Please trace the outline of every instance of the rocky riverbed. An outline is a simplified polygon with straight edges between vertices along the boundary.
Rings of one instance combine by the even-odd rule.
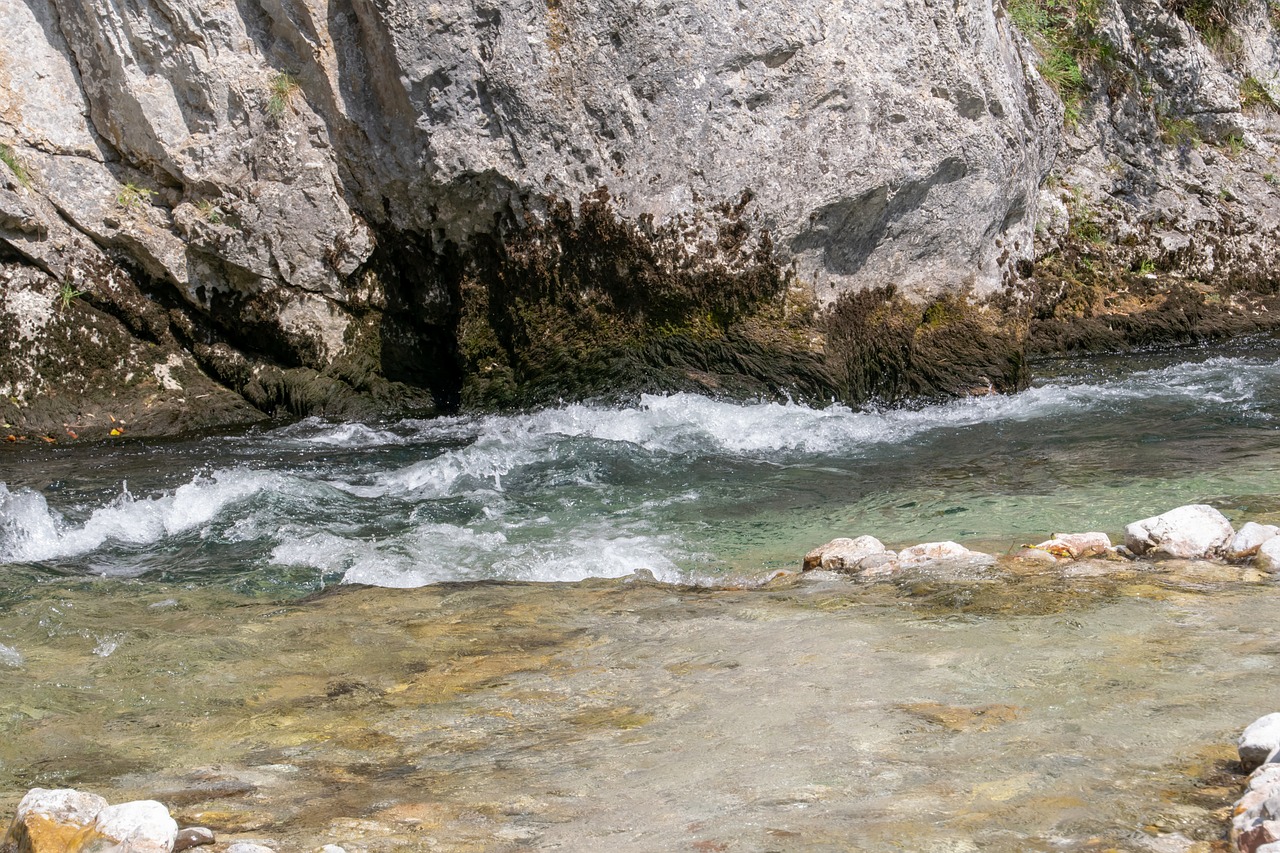
[[[1209,851],[1224,835],[1242,782],[1223,731],[1272,696],[1269,683],[1245,675],[1266,670],[1279,641],[1260,618],[1275,605],[1270,574],[1224,559],[1065,555],[1071,537],[1053,537],[1030,559],[1016,552],[975,562],[972,552],[869,577],[834,571],[788,572],[751,589],[672,587],[638,576],[568,585],[465,584],[401,591],[346,587],[298,603],[212,601],[193,588],[129,590],[109,581],[58,584],[0,619],[4,637],[19,636],[5,663],[4,806],[13,814],[27,786],[74,787],[106,796],[119,814],[152,815],[175,838],[179,827],[208,827],[219,851],[280,850],[463,850],[609,846],[621,850],[754,847],[787,850],[882,849]],[[1177,511],[1165,543],[1194,530]],[[1205,551],[1224,555],[1230,536]]]

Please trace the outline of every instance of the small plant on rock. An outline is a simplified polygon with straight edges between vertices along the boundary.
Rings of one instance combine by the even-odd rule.
[[[222,223],[223,217],[220,208],[209,199],[205,199],[197,202],[196,207],[201,216],[210,224],[217,225]]]
[[[149,202],[154,193],[152,190],[140,187],[130,181],[122,187],[116,198],[116,205],[127,211],[131,211],[140,207],[145,203]]]
[[[1182,149],[1198,148],[1202,141],[1198,127],[1192,119],[1176,117],[1157,111],[1157,122],[1160,132],[1161,140],[1166,144]]]
[[[79,290],[69,281],[64,281],[61,286],[57,297],[63,310],[68,310],[75,301],[86,293],[86,291]]]
[[[270,93],[267,103],[267,111],[274,118],[281,119],[291,104],[292,100],[300,91],[300,85],[294,76],[284,72],[280,72],[272,78],[269,89]]]
[[[28,188],[30,182],[30,176],[29,174],[18,158],[12,147],[6,144],[0,144],[0,162],[3,162],[10,170],[21,185]]]
[[[1167,6],[1179,17],[1192,27],[1209,47],[1220,54],[1230,56],[1238,53],[1242,47],[1240,37],[1232,28],[1232,23],[1245,8],[1247,4],[1246,0],[1169,0]]]
[[[1254,76],[1247,76],[1241,81],[1239,89],[1240,104],[1242,109],[1257,108],[1280,112],[1280,107],[1272,97],[1270,92],[1266,86]]]
[[[1007,0],[1007,9],[1014,24],[1034,45],[1041,58],[1037,68],[1045,82],[1057,92],[1064,105],[1064,120],[1069,127],[1077,124],[1088,87],[1084,75],[1084,67],[1107,60],[1110,50],[1104,42],[1097,38],[1095,32],[1101,17],[1099,0]]]

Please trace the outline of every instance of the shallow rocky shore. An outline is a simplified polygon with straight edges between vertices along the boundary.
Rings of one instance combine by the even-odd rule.
[[[1256,720],[1245,729],[1238,741],[1238,751],[1242,768],[1250,774],[1245,793],[1235,804],[1230,832],[1231,850],[1240,853],[1280,853],[1280,713],[1271,713]]]
[[[1123,544],[1113,544],[1105,532],[1055,533],[1047,541],[1022,546],[1011,555],[1014,561],[1051,565],[1059,564],[1167,560],[1208,561],[1246,565],[1265,573],[1280,572],[1280,527],[1247,522],[1237,531],[1223,514],[1207,504],[1185,505],[1159,515],[1126,524]],[[973,550],[951,541],[921,543],[894,552],[873,536],[864,535],[854,538],[838,537],[812,550],[803,558],[802,571],[820,570],[848,574],[867,580],[885,579],[912,570],[935,575],[974,575],[996,566],[1001,561],[994,555]]]
[[[51,789],[34,788],[24,796],[0,847],[6,853],[96,853],[101,850],[116,853],[171,853],[211,845],[210,850],[220,853],[275,853],[274,848],[256,841],[239,840],[219,845],[214,832],[206,827],[194,826],[180,829],[164,804],[154,800],[143,800],[112,805],[96,794],[70,789]],[[317,848],[317,853],[346,853],[341,846],[329,844]]]

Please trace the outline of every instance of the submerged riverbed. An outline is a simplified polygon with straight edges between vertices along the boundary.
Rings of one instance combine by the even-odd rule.
[[[1280,522],[1280,349],[1270,339],[1220,348],[1061,364],[1027,393],[890,412],[721,402],[688,395],[648,397],[625,409],[574,404],[532,414],[349,426],[313,420],[245,434],[17,451],[0,456],[0,803],[10,810],[27,787],[74,785],[117,799],[154,795],[185,821],[302,850],[332,841],[350,849],[775,850],[1146,850],[1178,833],[1206,843],[1221,836],[1234,787],[1231,742],[1242,725],[1276,708],[1274,582],[1242,570],[1204,565],[1124,565],[1104,578],[1006,563],[988,577],[861,584],[838,577],[764,583],[831,536],[873,533],[892,547],[946,538],[1001,554],[1057,531],[1100,529],[1117,536],[1125,522],[1200,500],[1242,521]]]

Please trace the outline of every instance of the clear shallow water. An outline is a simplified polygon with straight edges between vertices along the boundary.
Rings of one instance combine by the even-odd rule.
[[[560,581],[623,576],[644,567],[666,582],[713,583],[795,565],[800,554],[834,535],[875,534],[892,546],[948,538],[1002,550],[1061,528],[1119,530],[1126,522],[1190,501],[1212,501],[1233,517],[1264,517],[1280,508],[1276,485],[1280,461],[1280,358],[1274,344],[1260,343],[1242,351],[1184,351],[1123,374],[1103,360],[1072,364],[1018,396],[977,398],[913,410],[867,411],[772,404],[738,405],[691,395],[646,397],[630,409],[571,405],[527,415],[411,421],[376,426],[306,421],[267,431],[197,440],[67,448],[0,460],[0,560],[31,572],[178,579],[298,594],[343,581],[394,587],[477,579]]]
[[[1120,530],[1125,522],[1192,501],[1211,501],[1236,520],[1280,521],[1280,348],[1259,341],[1243,347],[1064,364],[1026,394],[890,412],[724,403],[687,395],[646,398],[630,409],[568,406],[528,415],[349,426],[312,421],[241,435],[46,449],[0,456],[0,808],[10,809],[28,786],[79,785],[115,799],[159,797],[185,822],[302,851],[330,841],[365,850],[670,850],[1145,851],[1178,833],[1205,846],[1223,835],[1226,805],[1239,793],[1230,744],[1243,725],[1276,707],[1277,585],[1234,566],[1101,564],[1068,572],[1004,564],[987,579],[866,584],[831,577],[745,590],[834,535],[876,534],[892,546],[949,538],[1000,552],[1059,530]],[[701,588],[646,584],[625,577],[638,568]]]

